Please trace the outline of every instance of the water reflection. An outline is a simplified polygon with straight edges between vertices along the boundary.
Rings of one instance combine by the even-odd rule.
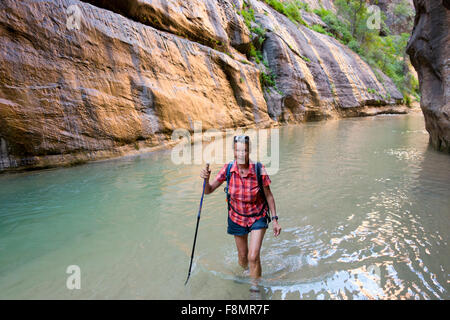
[[[259,293],[249,292],[251,281],[238,265],[234,240],[226,232],[226,210],[225,195],[220,188],[204,200],[191,278],[188,286],[184,286],[188,268],[201,192],[200,165],[175,166],[170,160],[170,150],[65,169],[0,176],[0,298],[53,298],[210,299],[448,299],[450,255],[448,247],[448,231],[450,227],[450,158],[427,147],[428,139],[421,115],[371,117],[311,123],[300,126],[287,126],[280,129],[280,170],[270,178],[283,229],[282,235],[276,239],[268,232],[262,247],[262,276]],[[84,275],[83,290],[72,292],[65,288],[65,268],[71,264],[79,264]],[[212,165],[213,177],[222,165]]]

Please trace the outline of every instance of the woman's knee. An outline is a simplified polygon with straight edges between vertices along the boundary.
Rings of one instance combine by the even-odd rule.
[[[238,252],[238,257],[240,261],[247,261],[248,257],[248,252]]]
[[[259,252],[252,251],[251,250],[248,254],[247,258],[250,263],[259,263],[260,259],[260,255]]]
[[[248,254],[248,248],[247,239],[247,235],[243,236],[235,236],[236,247],[238,252],[238,255],[239,259],[246,259]]]

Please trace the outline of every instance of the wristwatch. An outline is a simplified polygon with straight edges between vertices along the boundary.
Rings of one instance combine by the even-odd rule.
[[[274,215],[276,216],[272,216],[272,219],[274,219],[278,221],[279,217],[278,219],[278,216]]]

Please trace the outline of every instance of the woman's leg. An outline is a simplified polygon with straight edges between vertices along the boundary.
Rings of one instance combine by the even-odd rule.
[[[263,229],[251,230],[251,236],[250,243],[248,251],[248,259],[250,270],[250,277],[256,279],[261,277],[260,251],[266,230],[264,227]]]
[[[246,235],[238,236],[236,235],[234,236],[238,253],[238,261],[242,268],[247,269],[248,267],[248,234],[244,234]]]

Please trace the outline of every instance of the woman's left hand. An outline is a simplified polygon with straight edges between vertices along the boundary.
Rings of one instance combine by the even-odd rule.
[[[273,220],[273,228],[274,236],[276,237],[280,234],[281,230],[281,226],[279,225],[277,220]]]

